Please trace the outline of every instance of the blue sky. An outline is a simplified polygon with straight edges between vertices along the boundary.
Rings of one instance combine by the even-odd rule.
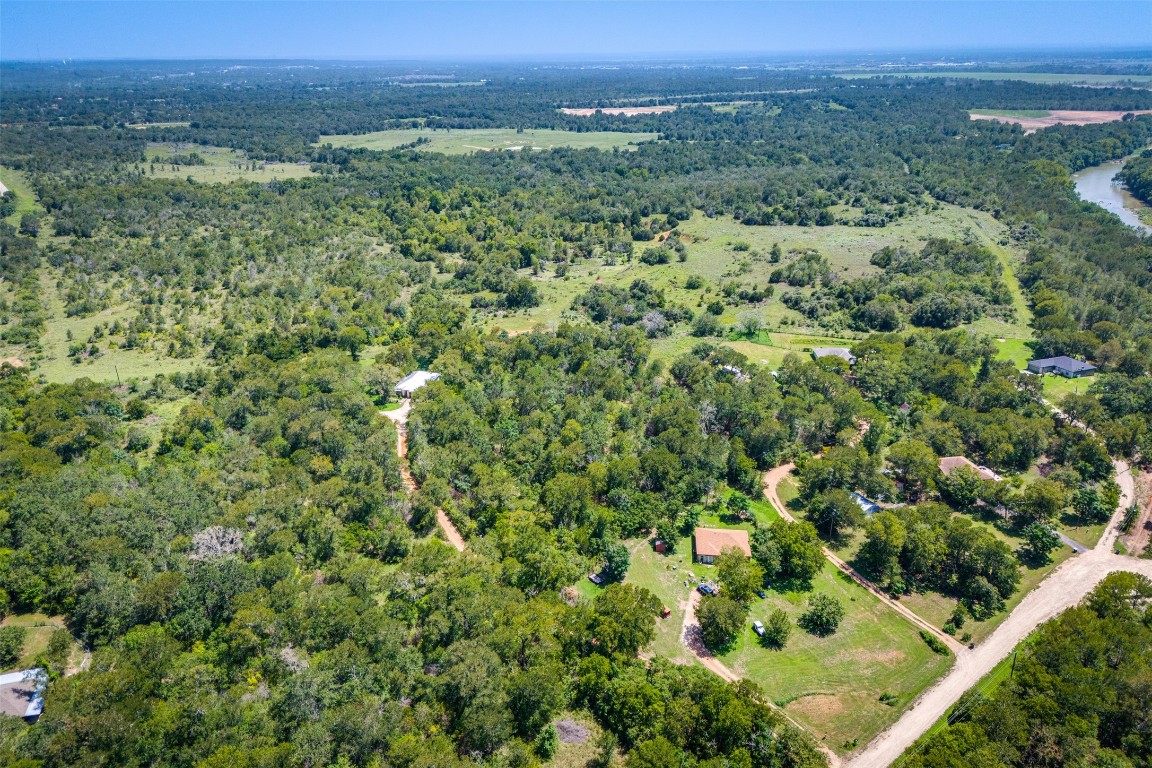
[[[773,53],[856,51],[1152,47],[1152,2],[1015,1],[971,2],[937,0],[894,2],[883,0],[784,2],[726,2],[715,0],[688,2],[456,2],[365,0],[360,2],[165,0],[106,2],[102,0],[3,0],[0,4],[0,56],[3,60],[241,58],[389,59],[655,56],[660,54]]]

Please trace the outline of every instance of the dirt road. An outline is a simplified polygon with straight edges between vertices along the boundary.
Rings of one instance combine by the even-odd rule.
[[[406,400],[399,408],[392,410],[379,412],[395,423],[397,431],[397,454],[401,459],[400,470],[406,492],[410,494],[419,489],[413,477],[407,459],[407,422],[409,413],[411,409],[411,400]],[[436,516],[437,522],[444,533],[446,539],[453,547],[462,552],[467,550],[467,544],[463,537],[444,511],[437,508]]]
[[[1120,504],[1096,547],[1063,563],[1024,599],[993,634],[974,650],[960,655],[950,673],[925,692],[900,719],[874,740],[858,755],[848,763],[848,768],[881,768],[897,764],[902,754],[913,744],[966,692],[1014,650],[1019,643],[1038,626],[1080,602],[1107,574],[1118,571],[1130,571],[1152,578],[1152,561],[1113,554],[1113,550],[1124,513],[1134,496],[1134,482],[1127,463],[1115,460],[1116,478],[1121,488]]]

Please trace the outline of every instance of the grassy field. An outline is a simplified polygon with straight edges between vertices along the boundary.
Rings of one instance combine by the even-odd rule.
[[[768,258],[773,245],[778,244],[784,253],[783,264],[802,251],[817,250],[826,257],[833,269],[850,278],[877,272],[868,262],[874,252],[889,245],[918,249],[931,237],[976,238],[995,251],[1007,267],[1005,279],[1019,291],[1012,269],[1016,255],[998,244],[1005,228],[988,214],[943,204],[937,211],[914,214],[885,228],[862,228],[846,226],[809,227],[786,225],[749,227],[729,218],[709,218],[698,213],[678,228],[687,247],[687,261],[651,266],[634,261],[612,264],[603,259],[590,259],[571,266],[562,278],[546,272],[533,276],[526,270],[521,273],[538,283],[542,303],[536,308],[487,315],[487,325],[521,333],[537,326],[553,328],[562,320],[579,318],[570,309],[575,298],[597,283],[626,288],[633,280],[642,279],[664,292],[668,304],[686,306],[695,312],[718,297],[720,286],[727,281],[749,286],[768,284],[771,271],[779,266]],[[757,305],[726,306],[720,323],[733,326],[746,314],[758,316],[765,330],[756,340],[731,337],[723,343],[744,353],[752,360],[776,366],[786,353],[817,345],[847,345],[863,334],[851,334],[846,338],[830,337],[801,314],[783,306],[778,295]],[[1017,320],[1011,323],[988,319],[977,329],[997,337],[1031,338],[1026,323],[1030,316],[1021,296]],[[678,335],[654,341],[654,355],[670,360],[699,342],[680,329]],[[684,287],[690,275],[703,279],[703,288],[689,290]],[[651,244],[638,243],[634,246],[638,255]]]
[[[1152,75],[1108,75],[1073,73],[1041,73],[961,71],[957,72],[927,71],[919,70],[915,71],[895,72],[891,71],[860,73],[862,72],[837,73],[838,77],[849,79],[869,78],[881,76],[892,77],[918,77],[965,78],[983,80],[1014,80],[1042,84],[1063,84],[1108,85],[1134,83],[1146,86],[1152,84]]]
[[[21,216],[26,213],[43,211],[37,202],[36,197],[27,179],[22,172],[0,166],[0,180],[6,187],[17,195],[17,207],[15,212],[3,221],[14,226],[18,226]]]
[[[762,686],[790,715],[831,748],[843,754],[866,742],[894,721],[916,696],[949,668],[953,658],[932,653],[913,626],[827,562],[813,583],[814,593],[770,592],[767,599],[754,602],[748,619],[764,620],[773,609],[781,608],[795,620],[803,612],[809,595],[820,592],[836,597],[845,608],[845,616],[837,633],[821,639],[795,627],[786,647],[778,652],[760,647],[749,623],[733,647],[720,658],[738,673]],[[879,701],[883,694],[895,696],[894,707]]]
[[[50,269],[43,269],[40,274],[41,296],[48,313],[45,331],[40,340],[42,352],[31,359],[24,348],[0,345],[0,358],[11,356],[20,358],[31,364],[36,375],[43,376],[48,382],[65,383],[84,377],[97,382],[108,383],[125,382],[135,379],[150,378],[159,373],[170,374],[182,371],[187,372],[206,365],[206,359],[202,354],[189,358],[173,358],[151,351],[137,349],[129,350],[103,346],[100,356],[76,363],[68,355],[70,343],[86,341],[97,324],[130,319],[134,312],[125,305],[113,306],[87,317],[67,317],[64,312],[64,306],[56,288],[56,276]],[[71,331],[72,341],[67,337]]]
[[[11,615],[4,619],[1,626],[21,626],[27,629],[25,637],[23,653],[11,670],[21,670],[34,666],[36,657],[46,651],[50,637],[54,631],[65,627],[63,617],[35,613]],[[77,642],[73,641],[69,659],[70,665],[79,666],[83,656],[83,650]],[[0,669],[0,674],[10,670]]]
[[[545,130],[489,129],[434,129],[420,128],[376,132],[357,135],[339,135],[321,136],[319,144],[331,144],[338,147],[363,148],[375,150],[386,150],[424,138],[429,139],[432,143],[423,145],[419,149],[450,154],[467,154],[478,151],[536,149],[549,149],[558,147],[611,149],[615,147],[626,149],[638,142],[657,140],[657,133],[581,132]]]
[[[149,178],[171,178],[180,179],[191,178],[200,183],[225,183],[237,181],[269,182],[275,180],[296,179],[314,175],[309,166],[290,163],[266,163],[248,160],[244,152],[223,147],[203,146],[194,144],[150,143],[146,154],[148,161],[142,168]],[[199,154],[207,164],[190,166],[165,164],[165,159],[175,154],[188,154],[194,152]]]

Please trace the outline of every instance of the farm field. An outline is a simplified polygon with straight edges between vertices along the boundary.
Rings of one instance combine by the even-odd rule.
[[[578,149],[593,148],[608,150],[615,148],[628,149],[640,142],[657,140],[658,135],[653,133],[601,132],[581,132],[534,129],[519,131],[515,129],[437,129],[418,128],[383,131],[353,135],[329,135],[320,137],[319,145],[330,144],[336,147],[362,148],[376,150],[386,150],[427,138],[431,143],[419,146],[422,151],[442,152],[446,154],[468,154],[479,151],[539,149],[566,147]]]
[[[148,178],[192,179],[201,183],[227,183],[237,181],[266,182],[277,180],[297,179],[315,175],[307,164],[285,163],[267,163],[249,160],[243,152],[225,147],[205,146],[194,144],[150,143],[146,153],[148,163],[141,167]],[[165,159],[177,154],[187,154],[195,152],[205,160],[206,165],[177,165],[165,164]]]
[[[1130,111],[1094,111],[1072,110],[1052,110],[1039,114],[1022,114],[1009,111],[991,112],[972,111],[969,116],[971,120],[993,120],[998,122],[1016,124],[1024,128],[1026,134],[1055,125],[1087,125],[1107,123],[1121,120]],[[1131,110],[1132,114],[1149,114],[1148,110]]]
[[[854,79],[880,77],[894,77],[963,78],[981,80],[1014,80],[1039,84],[1116,85],[1135,84],[1146,87],[1152,84],[1152,75],[1120,75],[1068,73],[1008,72],[965,71],[919,71],[847,72],[836,73],[837,78]]]

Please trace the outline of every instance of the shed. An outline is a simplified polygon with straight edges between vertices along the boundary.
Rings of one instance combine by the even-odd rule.
[[[440,379],[440,374],[431,372],[418,370],[407,375],[395,386],[394,390],[396,395],[402,398],[410,398],[414,392],[429,383]]]
[[[982,479],[1000,482],[1003,478],[987,467],[982,465],[977,465],[966,457],[962,456],[951,456],[939,458],[939,468],[942,474],[946,476],[950,475],[952,471],[961,466],[965,466],[971,469]]]
[[[1088,363],[1066,356],[1059,356],[1055,357],[1028,361],[1027,371],[1036,374],[1052,373],[1069,378],[1076,378],[1093,375],[1096,371],[1096,367]]]
[[[33,722],[42,714],[44,693],[47,682],[47,672],[42,668],[33,668],[0,675],[0,713],[17,717]]]
[[[818,347],[812,349],[812,355],[814,359],[819,359],[823,357],[835,356],[845,360],[851,365],[855,365],[857,358],[847,348],[827,347]]]
[[[702,563],[710,563],[725,550],[732,549],[737,549],[743,552],[746,557],[751,557],[751,552],[749,536],[747,530],[737,529],[726,529],[696,528],[694,532],[694,553],[696,561]]]

